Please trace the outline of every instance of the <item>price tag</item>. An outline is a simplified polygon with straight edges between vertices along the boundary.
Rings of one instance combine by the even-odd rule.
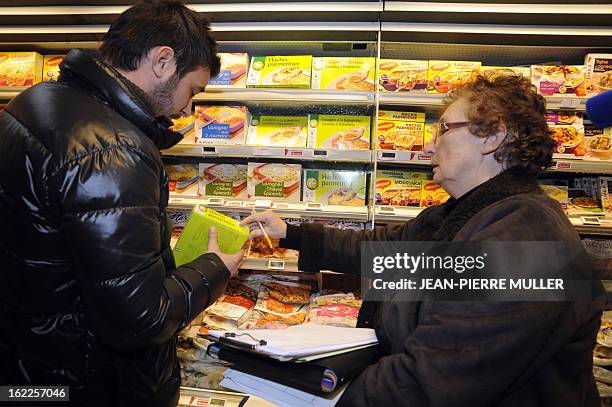
[[[581,217],[582,224],[584,225],[595,226],[599,226],[601,225],[598,217],[589,217],[583,216],[585,217]]]
[[[242,207],[243,205],[243,201],[227,201],[226,204],[227,206],[234,207]]]
[[[285,262],[281,260],[269,260],[268,263],[268,269],[273,270],[284,270],[285,268]]]
[[[255,147],[253,150],[253,155],[256,156],[285,156],[285,149],[281,148],[275,148],[259,147]]]
[[[324,150],[313,150],[313,156],[318,157],[326,157],[328,155],[328,151]]]
[[[223,206],[224,204],[224,199],[222,198],[209,198],[206,204],[209,206]]]
[[[300,157],[304,156],[304,154],[303,150],[299,150],[287,149],[285,151],[285,156],[290,157]]]
[[[379,206],[379,213],[387,215],[393,215],[393,217],[396,213],[395,212],[395,207],[391,206]]]
[[[563,161],[557,161],[556,164],[556,168],[559,169],[563,169],[568,170],[572,168],[572,164],[571,162]]]
[[[178,204],[183,202],[183,199],[179,198],[170,198],[169,203],[172,204]]]
[[[306,205],[306,211],[322,211],[322,203],[311,202],[307,202]]]
[[[212,146],[205,146],[201,149],[203,150],[203,155],[217,155],[217,151],[216,147]]]
[[[381,159],[390,160],[396,160],[396,156],[397,156],[395,152],[386,152],[382,151],[384,152],[380,152],[380,157]]]
[[[425,161],[431,161],[431,155],[425,154],[418,154],[417,157],[418,160]]]
[[[580,99],[574,98],[562,98],[560,104],[560,108],[563,109],[574,109],[579,107],[581,103]]]
[[[259,208],[268,209],[272,206],[272,201],[270,200],[256,200],[255,203],[255,208],[261,209]]]

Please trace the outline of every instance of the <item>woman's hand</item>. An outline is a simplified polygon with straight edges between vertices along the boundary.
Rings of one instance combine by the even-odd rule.
[[[281,219],[271,210],[268,210],[264,212],[259,212],[249,216],[240,222],[240,226],[248,225],[251,230],[249,237],[251,239],[263,236],[263,232],[257,223],[260,222],[268,236],[268,237],[276,239],[282,239],[286,237],[287,228],[287,224]]]

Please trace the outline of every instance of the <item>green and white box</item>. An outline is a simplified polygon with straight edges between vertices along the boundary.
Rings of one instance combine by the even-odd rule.
[[[300,56],[256,56],[251,58],[251,63],[247,79],[247,87],[276,88],[286,88],[309,89],[311,82],[311,74],[312,56],[304,55]]]
[[[303,200],[306,202],[318,202],[327,205],[354,206],[365,206],[366,202],[366,194],[367,188],[366,173],[361,171],[348,171],[305,169],[304,176]]]

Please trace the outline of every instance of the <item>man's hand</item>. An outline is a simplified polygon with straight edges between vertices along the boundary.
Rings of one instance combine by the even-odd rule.
[[[220,251],[217,242],[218,231],[213,226],[209,230],[208,243],[208,248],[207,252],[211,252],[216,254],[223,262],[229,271],[232,277],[236,277],[239,272],[239,268],[242,262],[244,255],[244,251],[242,250],[234,254],[226,254]]]
[[[287,229],[287,224],[281,219],[271,210],[268,210],[264,212],[259,212],[249,216],[240,222],[240,226],[248,225],[251,231],[249,237],[251,239],[258,237],[262,237],[263,233],[257,222],[261,222],[262,225],[270,238],[278,239],[282,239],[286,237]]]

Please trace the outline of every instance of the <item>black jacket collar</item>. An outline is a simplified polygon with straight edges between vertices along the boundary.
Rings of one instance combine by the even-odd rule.
[[[69,52],[60,66],[61,72],[59,81],[78,84],[86,88],[139,128],[161,149],[169,148],[179,142],[183,136],[168,129],[172,122],[168,117],[155,117],[155,110],[143,92],[114,69],[100,60],[92,53],[76,49]]]

